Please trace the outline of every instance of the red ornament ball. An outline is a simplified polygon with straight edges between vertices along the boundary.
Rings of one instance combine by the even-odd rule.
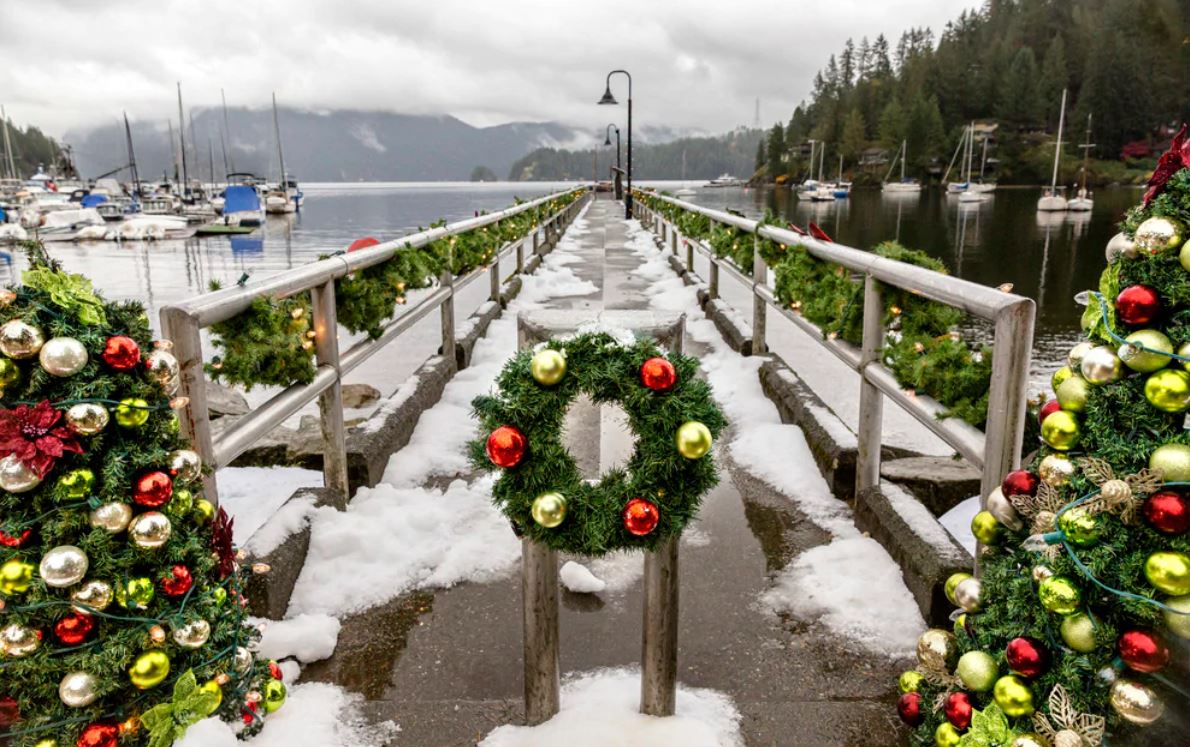
[[[56,638],[63,644],[67,646],[77,646],[85,642],[94,628],[94,620],[91,615],[75,612],[61,619],[54,626],[53,631]]]
[[[0,696],[0,728],[8,728],[20,720],[20,715],[19,706],[16,700],[9,696]]]
[[[1026,637],[1019,637],[1010,641],[1007,645],[1005,655],[1009,667],[1013,672],[1030,679],[1035,679],[1041,675],[1047,670],[1049,663],[1049,653],[1042,643],[1032,638]]]
[[[659,521],[659,511],[656,505],[651,502],[641,498],[633,498],[627,504],[623,511],[623,522],[627,531],[636,536],[645,536],[652,532],[656,527]]]
[[[77,739],[76,747],[118,747],[118,740],[119,730],[117,725],[113,724],[94,723],[87,726]]]
[[[966,730],[971,723],[973,708],[969,695],[964,692],[954,692],[946,697],[944,704],[944,713],[950,724],[960,731]]]
[[[1162,670],[1167,664],[1170,657],[1170,651],[1164,639],[1156,632],[1141,630],[1132,630],[1122,634],[1118,641],[1118,647],[1121,660],[1133,670],[1143,673],[1152,673]]]
[[[486,443],[486,453],[494,465],[504,468],[513,468],[522,461],[527,449],[527,439],[523,433],[515,427],[506,425],[496,428],[489,436]]]
[[[191,572],[185,565],[177,564],[172,567],[169,574],[161,580],[161,586],[164,593],[167,596],[176,598],[184,595],[190,590],[193,585],[193,578]]]
[[[1171,535],[1179,535],[1185,533],[1190,527],[1190,503],[1184,495],[1171,491],[1161,491],[1151,495],[1144,503],[1142,509],[1142,515],[1148,524],[1159,531]]]
[[[255,721],[261,718],[259,715],[259,703],[246,700],[242,716],[243,723],[246,725],[250,725]]]
[[[924,718],[924,714],[921,707],[921,695],[916,692],[909,692],[901,695],[897,703],[897,710],[899,715],[903,722],[912,727],[916,727]]]
[[[283,673],[276,661],[269,660],[268,665],[271,678],[279,681],[283,679]]]
[[[1004,496],[1025,495],[1032,496],[1036,494],[1040,480],[1037,475],[1027,470],[1015,470],[1007,474],[1002,483],[1001,489]]]
[[[10,535],[0,530],[0,546],[12,548],[19,548],[28,540],[32,533],[32,530],[26,529],[15,535]]]
[[[158,508],[166,504],[171,499],[173,491],[173,481],[166,472],[158,470],[154,470],[143,474],[135,480],[133,491],[133,500],[138,505],[150,508]]]
[[[1060,404],[1055,398],[1047,401],[1039,407],[1038,418],[1039,424],[1044,422],[1048,416],[1062,409]]]
[[[1148,286],[1137,284],[1123,289],[1116,298],[1116,308],[1117,316],[1122,323],[1132,326],[1147,325],[1156,319],[1161,311],[1161,302],[1160,297],[1156,290]]]
[[[141,352],[136,341],[129,337],[120,335],[109,337],[106,341],[102,356],[106,364],[113,369],[119,371],[129,370],[137,366],[141,359]]]
[[[670,361],[662,357],[654,357],[645,361],[640,368],[640,377],[643,385],[654,391],[667,391],[673,387],[677,379],[676,369]]]

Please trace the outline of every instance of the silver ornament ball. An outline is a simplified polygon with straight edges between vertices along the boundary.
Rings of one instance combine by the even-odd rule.
[[[1114,349],[1107,346],[1098,346],[1089,351],[1083,356],[1080,368],[1083,376],[1089,383],[1099,385],[1110,383],[1119,379],[1121,375],[1121,361]]]
[[[1024,528],[1024,523],[1013,505],[1003,494],[1001,488],[997,487],[988,496],[985,508],[1002,524],[1014,531],[1019,531]]]
[[[1077,344],[1069,351],[1067,359],[1067,365],[1074,371],[1078,371],[1085,355],[1095,348],[1094,343],[1087,341],[1082,341]]]
[[[98,681],[96,677],[88,672],[74,671],[66,674],[61,681],[59,687],[59,697],[66,706],[74,708],[83,708],[94,702],[98,696]]]
[[[80,403],[72,406],[66,411],[65,420],[67,427],[74,433],[85,436],[95,435],[103,431],[110,421],[110,414],[106,407],[97,403]]]
[[[14,623],[0,629],[0,652],[5,656],[13,658],[21,658],[35,652],[41,643],[35,630],[18,624]]]
[[[241,646],[236,648],[233,661],[233,666],[236,672],[242,674],[247,672],[251,668],[253,661],[253,654],[246,648]]]
[[[11,454],[0,460],[0,489],[12,493],[20,493],[29,491],[41,483],[42,479],[37,473],[22,462],[15,455]]]
[[[0,326],[0,352],[9,357],[18,360],[27,359],[36,356],[44,343],[44,336],[40,330],[19,319],[13,319]]]
[[[172,527],[170,521],[165,514],[155,511],[149,511],[135,517],[129,525],[129,537],[133,544],[143,549],[155,549],[164,545],[169,539],[172,533]]]
[[[145,365],[147,369],[149,378],[159,384],[168,396],[174,396],[179,386],[180,367],[177,358],[171,353],[163,349],[156,349],[145,358]]]
[[[1122,232],[1113,236],[1107,244],[1105,252],[1106,258],[1109,263],[1113,261],[1118,257],[1126,259],[1134,259],[1137,255],[1137,249],[1134,242]]]
[[[118,534],[127,529],[132,519],[133,513],[132,508],[127,504],[116,502],[111,502],[91,511],[89,516],[90,524],[93,528],[101,528],[111,534]]]
[[[71,600],[75,603],[72,608],[77,612],[85,614],[90,614],[95,611],[104,611],[113,601],[113,589],[108,583],[98,580],[88,580],[72,593]]]
[[[86,348],[79,340],[69,337],[55,337],[45,342],[39,352],[39,358],[42,368],[52,375],[60,377],[72,376],[82,370],[86,365],[89,359]]]
[[[197,452],[187,449],[181,449],[171,453],[169,461],[169,470],[176,479],[187,481],[198,479],[201,474],[201,458]]]
[[[173,630],[173,640],[180,646],[187,649],[196,649],[202,647],[208,641],[211,631],[210,624],[205,620],[197,619]]]
[[[40,563],[39,572],[46,585],[55,588],[63,588],[74,585],[83,579],[89,566],[89,561],[85,552],[76,546],[68,545],[62,545],[49,550],[43,557]]]
[[[962,581],[954,588],[954,595],[956,603],[965,611],[971,613],[979,611],[981,600],[981,583],[979,579],[972,577]]]

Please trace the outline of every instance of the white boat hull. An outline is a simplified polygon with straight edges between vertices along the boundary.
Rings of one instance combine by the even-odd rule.
[[[969,190],[972,191],[982,193],[990,193],[995,191],[997,187],[996,183],[974,183],[969,186]]]
[[[1067,207],[1068,211],[1085,212],[1093,210],[1093,199],[1087,198],[1073,198],[1068,201]]]
[[[884,184],[882,188],[883,192],[889,194],[917,194],[921,192],[922,188],[920,184],[916,183],[888,182]]]
[[[1061,196],[1055,196],[1051,195],[1042,197],[1038,200],[1037,207],[1037,211],[1048,212],[1059,212],[1068,210],[1068,203],[1067,199]]]

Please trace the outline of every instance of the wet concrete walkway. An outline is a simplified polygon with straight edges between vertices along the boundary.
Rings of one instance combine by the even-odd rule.
[[[698,523],[688,530],[682,542],[679,680],[683,685],[714,688],[730,696],[743,716],[742,729],[747,745],[887,745],[897,741],[891,684],[904,665],[852,648],[820,627],[782,618],[757,602],[773,574],[805,550],[830,540],[826,533],[798,513],[789,499],[735,466],[724,448],[716,454],[723,473],[722,483],[706,499]],[[369,717],[394,720],[402,729],[391,744],[405,747],[473,745],[497,725],[522,721],[520,575],[502,581],[406,594],[386,605],[344,620],[335,657],[306,669],[302,678],[332,680],[365,695]],[[597,575],[620,577],[621,584],[598,595],[562,594],[561,665],[564,673],[639,663],[641,614],[640,553],[590,565]],[[589,229],[576,253],[584,260],[570,269],[599,287],[599,292],[550,304],[562,308],[647,308],[646,282],[632,273],[641,261],[625,244],[627,232],[620,203],[595,201],[586,215]],[[579,463],[598,463],[599,440],[572,435]],[[687,337],[686,352],[697,356],[706,349]],[[730,431],[718,443],[730,443]]]

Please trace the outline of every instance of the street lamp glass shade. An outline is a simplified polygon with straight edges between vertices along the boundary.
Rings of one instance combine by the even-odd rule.
[[[611,146],[610,135],[606,135],[605,137],[605,141],[604,145],[607,146]]]
[[[598,104],[603,105],[615,105],[619,103],[612,94],[609,85]]]

